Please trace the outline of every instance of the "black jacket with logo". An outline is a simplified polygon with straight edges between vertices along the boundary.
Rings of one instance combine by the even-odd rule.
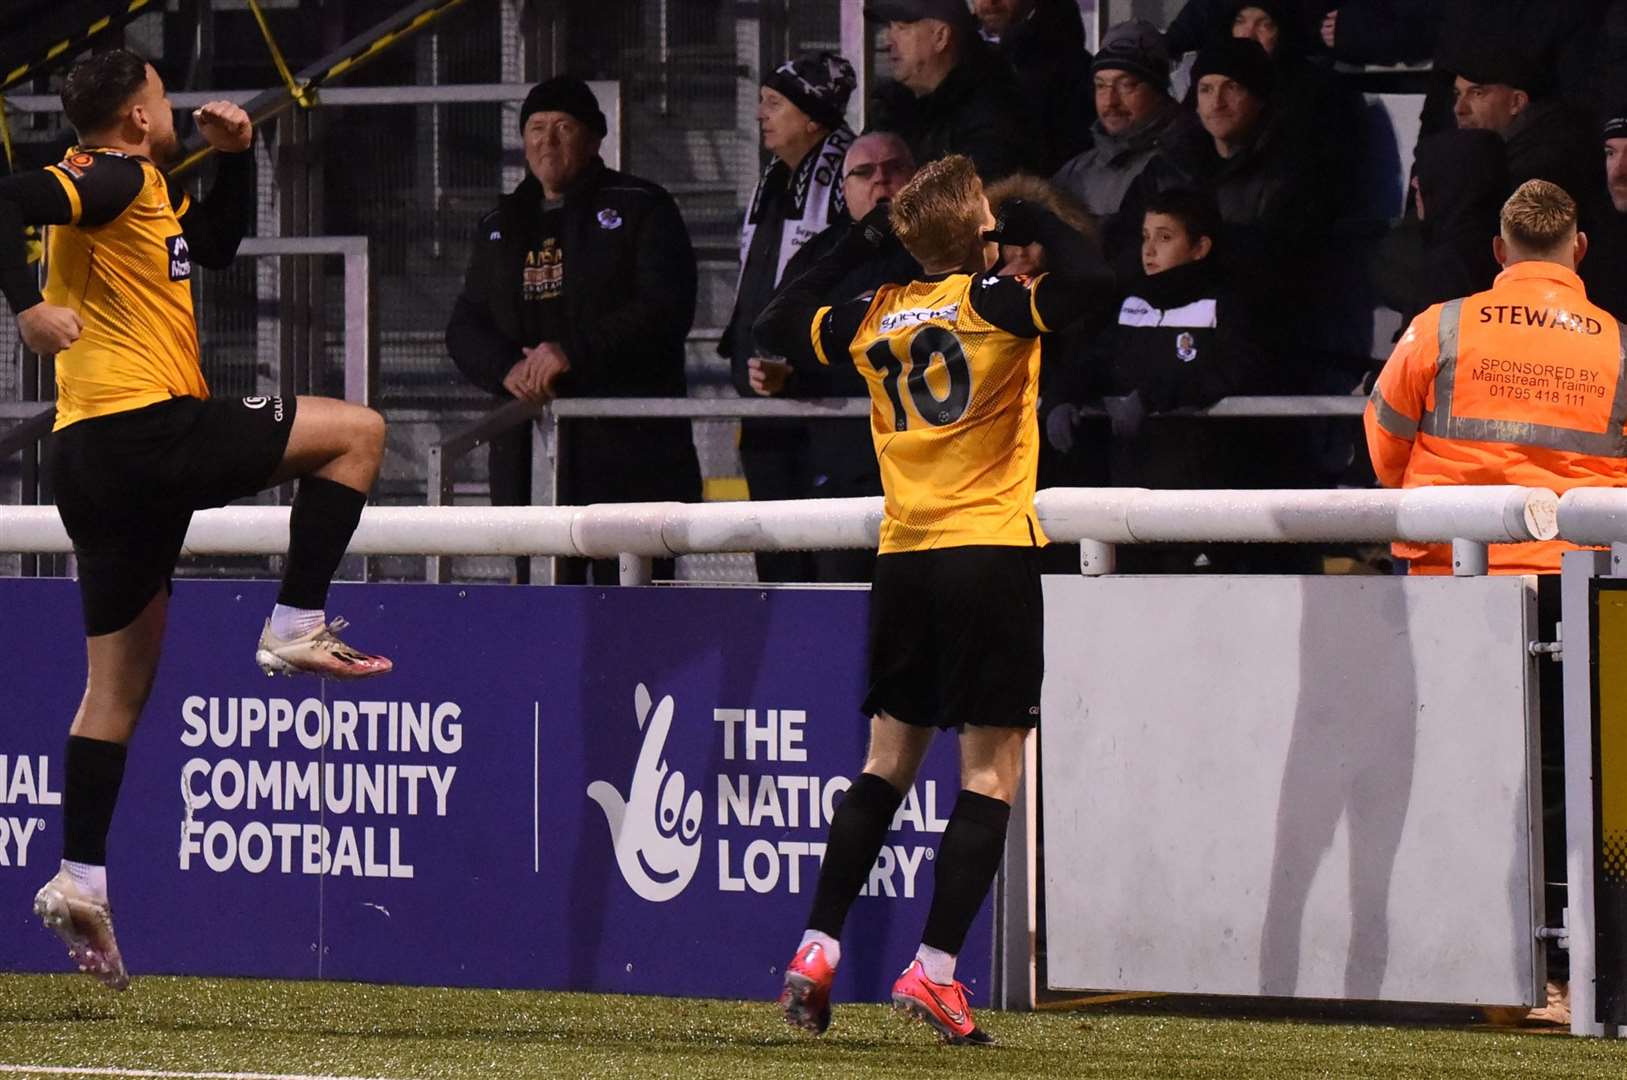
[[[689,235],[675,202],[662,187],[595,163],[566,196],[559,245],[564,254],[564,286],[561,300],[523,300],[522,287],[527,255],[541,247],[542,187],[530,174],[480,220],[464,284],[447,327],[446,342],[454,363],[474,385],[506,398],[502,380],[524,352],[541,341],[541,303],[563,303],[560,342],[572,368],[557,384],[563,397],[685,397],[685,342],[696,312],[697,267]],[[569,473],[594,481],[567,496],[574,501],[699,497],[699,478],[689,421],[610,421],[583,425],[574,438],[576,465]]]
[[[503,396],[502,378],[521,357],[522,347],[536,346],[537,303],[564,302],[562,342],[572,368],[560,385],[569,396],[685,396],[684,345],[695,315],[697,268],[689,236],[676,204],[662,187],[595,163],[565,199],[562,247],[566,259],[563,301],[523,301],[522,280],[527,254],[537,249],[543,198],[540,182],[529,175],[480,221],[464,285],[446,333],[453,360],[472,383]]]
[[[1111,485],[1159,488],[1248,487],[1253,431],[1235,421],[1159,416],[1177,409],[1205,407],[1227,396],[1257,392],[1267,383],[1267,357],[1259,345],[1252,308],[1222,280],[1232,276],[1213,256],[1151,276],[1141,276],[1129,282],[1116,319],[1089,347],[1083,362],[1066,369],[1057,387],[1057,399],[1083,404],[1137,393],[1148,416],[1137,429],[1114,436],[1110,467]]]

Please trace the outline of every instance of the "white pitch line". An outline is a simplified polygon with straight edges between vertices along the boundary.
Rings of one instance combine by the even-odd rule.
[[[388,1080],[384,1078],[290,1074],[280,1073],[273,1074],[242,1072],[200,1072],[166,1071],[96,1067],[77,1067],[34,1065],[0,1064],[0,1073],[51,1076],[81,1076],[151,1078],[162,1080]]]

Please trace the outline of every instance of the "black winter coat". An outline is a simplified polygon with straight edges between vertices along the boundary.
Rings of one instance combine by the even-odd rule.
[[[1226,229],[1217,246],[1228,252],[1227,262],[1244,273],[1260,273],[1276,278],[1283,287],[1295,281],[1311,247],[1324,237],[1336,211],[1329,188],[1317,175],[1313,148],[1291,138],[1268,114],[1258,140],[1228,159],[1220,157],[1209,134],[1200,126],[1173,141],[1144,169],[1106,230],[1108,248],[1116,270],[1123,276],[1139,267],[1139,238],[1145,205],[1151,195],[1175,188],[1193,188],[1213,193]]]
[[[1579,269],[1585,283],[1589,299],[1607,310],[1619,320],[1627,322],[1627,214],[1615,212],[1612,205],[1589,236],[1590,248]]]
[[[1567,101],[1552,97],[1533,101],[1515,121],[1506,141],[1509,193],[1530,179],[1543,179],[1563,187],[1578,204],[1581,227],[1586,231],[1600,218],[1606,193],[1599,130],[1584,110]]]
[[[569,396],[685,396],[684,345],[695,314],[697,269],[690,239],[676,204],[660,186],[596,164],[566,198],[562,244],[566,265],[562,345],[572,366],[561,385]],[[529,175],[480,221],[464,285],[447,330],[447,343],[455,363],[472,382],[494,394],[506,396],[501,380],[532,341],[532,318],[520,296],[525,255],[534,249],[542,211],[542,186]]]
[[[1010,65],[991,47],[975,38],[966,56],[932,93],[918,99],[904,85],[888,79],[877,87],[870,130],[898,132],[906,141],[917,163],[922,165],[956,153],[970,157],[985,183],[1019,172],[1036,172],[1043,165],[1044,149],[1034,117],[1030,114]]]
[[[1374,283],[1384,304],[1402,314],[1402,326],[1409,325],[1413,317],[1431,305],[1489,288],[1500,269],[1492,254],[1492,239],[1498,233],[1500,208],[1508,193],[1506,154],[1502,139],[1492,132],[1472,130],[1449,130],[1421,139],[1417,151],[1416,172],[1424,207],[1424,219],[1407,217],[1382,239],[1371,261]]]
[[[1332,52],[1340,59],[1365,64],[1415,63],[1428,60],[1435,54],[1443,13],[1441,0],[1349,0],[1337,5],[1338,15]]]
[[[563,397],[686,397],[685,342],[695,315],[697,268],[690,239],[676,204],[664,188],[595,163],[565,199],[561,246],[565,254],[565,279],[560,341],[572,368],[557,384]],[[540,343],[536,306],[521,299],[526,254],[538,248],[543,199],[541,184],[530,174],[479,222],[462,294],[457,298],[445,337],[453,362],[473,384],[506,399],[502,379],[528,348]],[[619,421],[581,424],[572,438],[573,458],[563,496],[573,502],[700,498],[699,470],[688,421]]]
[[[1112,485],[1166,488],[1247,487],[1250,449],[1241,427],[1233,422],[1157,416],[1172,409],[1205,407],[1224,397],[1261,391],[1268,382],[1266,355],[1259,344],[1253,308],[1226,282],[1230,277],[1212,257],[1129,282],[1116,321],[1090,345],[1083,364],[1075,366],[1062,381],[1059,397],[1078,403],[1098,394],[1116,396],[1138,393],[1149,415],[1135,436],[1115,437],[1110,468]]]
[[[1035,119],[1042,145],[1039,164],[1047,177],[1089,146],[1095,113],[1090,53],[1086,50],[1083,24],[1076,0],[1038,0],[1030,16],[1010,29],[999,41],[998,49],[1015,72],[1024,102]]]
[[[1627,105],[1627,0],[1611,0],[1604,22],[1594,61],[1594,85],[1595,99],[1606,116],[1621,115],[1618,111]]]

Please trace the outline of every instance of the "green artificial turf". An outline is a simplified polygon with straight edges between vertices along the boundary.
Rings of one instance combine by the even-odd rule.
[[[1269,1022],[1085,1011],[1008,1014],[983,1009],[978,1018],[1000,1044],[990,1049],[939,1046],[928,1029],[877,1006],[838,1006],[833,1030],[818,1040],[787,1029],[772,1004],[533,992],[421,989],[363,985],[144,977],[121,996],[103,990],[82,976],[2,976],[0,980],[0,1066],[37,1065],[129,1070],[410,1078],[609,1077],[907,1077],[931,1080],[954,1077],[1197,1078],[1559,1078],[1627,1078],[1627,1045],[1614,1042],[1455,1029]]]

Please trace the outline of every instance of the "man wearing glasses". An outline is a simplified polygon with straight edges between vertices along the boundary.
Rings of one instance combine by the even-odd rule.
[[[1096,118],[1093,146],[1070,161],[1057,172],[1052,182],[1079,200],[1099,219],[1116,215],[1130,186],[1171,135],[1179,131],[1187,115],[1169,95],[1170,61],[1162,33],[1145,20],[1129,20],[1110,29],[1092,64]],[[1139,230],[1139,215],[1133,226]]]
[[[810,426],[809,443],[810,488],[804,496],[820,498],[858,497],[882,494],[880,478],[867,421],[860,420],[821,421]],[[915,175],[916,165],[905,141],[895,133],[875,132],[860,136],[849,149],[843,164],[844,195],[851,218],[858,222],[886,203]],[[751,388],[758,394],[806,397],[868,397],[863,379],[852,366],[832,367],[819,372],[794,373],[786,361],[759,356],[750,361]],[[879,252],[852,271],[824,299],[833,305],[887,284],[911,281],[921,272],[918,264],[889,233]],[[823,551],[812,555],[815,579],[824,582],[870,582],[875,560],[874,551]],[[798,252],[787,265],[781,284],[792,282],[828,254],[848,231],[845,221],[826,229]]]

